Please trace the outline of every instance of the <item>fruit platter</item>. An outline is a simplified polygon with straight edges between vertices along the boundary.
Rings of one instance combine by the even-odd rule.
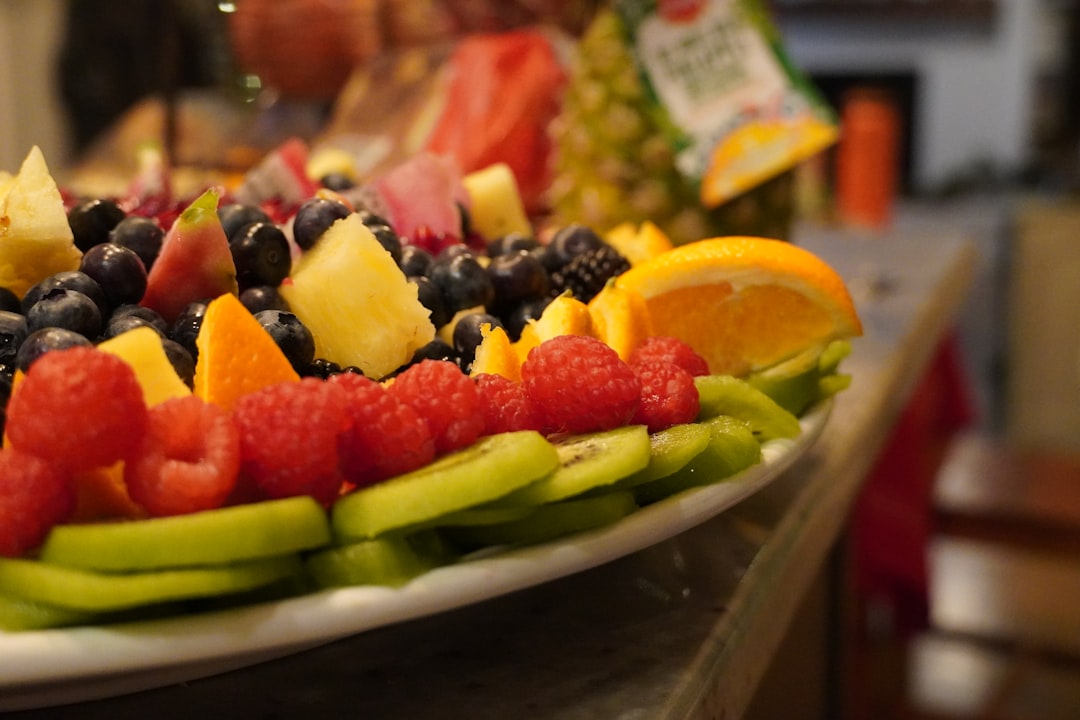
[[[809,447],[825,425],[832,399],[851,379],[839,369],[862,325],[843,282],[825,262],[791,243],[755,237],[722,237],[675,245],[649,222],[599,230],[575,224],[540,228],[526,216],[511,172],[499,164],[463,176],[444,158],[422,154],[375,179],[360,181],[335,172],[313,177],[309,147],[292,139],[234,184],[179,197],[170,190],[168,164],[154,156],[123,197],[81,197],[58,186],[39,150],[33,149],[17,172],[0,175],[0,385],[4,407],[0,473],[0,697],[31,704],[64,683],[72,700],[176,681],[497,596],[598,565],[655,544],[712,517],[765,486]]]

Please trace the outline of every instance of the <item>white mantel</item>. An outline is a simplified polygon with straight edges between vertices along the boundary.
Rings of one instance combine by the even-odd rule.
[[[966,27],[958,21],[936,25],[929,22],[876,18],[871,9],[862,17],[799,17],[797,22],[781,23],[788,50],[796,64],[810,73],[915,72],[919,79],[916,122],[921,136],[913,155],[913,181],[917,189],[931,189],[977,162],[989,161],[996,170],[1007,172],[1023,167],[1031,157],[1034,104],[1034,84],[1041,71],[1058,63],[1062,42],[1054,0],[999,0],[993,27]]]

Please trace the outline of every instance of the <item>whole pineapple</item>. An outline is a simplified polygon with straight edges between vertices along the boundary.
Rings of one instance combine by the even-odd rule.
[[[555,223],[579,222],[604,232],[623,222],[653,221],[677,244],[720,235],[756,235],[777,238],[787,238],[793,209],[792,174],[790,170],[715,209],[702,206],[695,185],[680,174],[675,165],[675,150],[663,132],[664,114],[656,106],[641,78],[625,26],[615,10],[601,9],[594,17],[577,45],[561,112],[551,126],[553,141],[553,178],[548,197]]]

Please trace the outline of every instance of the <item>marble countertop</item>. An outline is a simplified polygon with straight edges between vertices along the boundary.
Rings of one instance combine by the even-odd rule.
[[[321,717],[480,719],[524,717],[542,720],[734,718],[744,714],[799,605],[844,530],[844,520],[873,461],[937,345],[965,300],[975,251],[962,233],[939,236],[922,230],[879,237],[812,229],[800,232],[796,240],[829,261],[848,281],[866,328],[842,368],[853,375],[852,386],[838,397],[826,428],[816,444],[772,484],[730,510],[670,540],[592,570],[446,613],[376,630],[241,670],[132,695],[9,715],[13,718],[191,718],[203,713],[234,718]]]

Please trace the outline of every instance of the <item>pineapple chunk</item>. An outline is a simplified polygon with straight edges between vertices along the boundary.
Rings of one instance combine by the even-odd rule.
[[[151,327],[138,327],[97,344],[99,349],[117,356],[126,361],[135,371],[137,380],[142,388],[146,405],[152,406],[173,398],[187,396],[192,392],[179,376],[167,356],[158,333]]]
[[[504,163],[496,163],[466,175],[463,179],[463,183],[470,200],[470,217],[474,228],[486,239],[493,240],[511,233],[532,234],[532,227],[527,216],[515,177],[510,167]]]
[[[60,192],[48,168],[41,150],[35,146],[30,151],[17,174],[6,182],[0,182],[0,286],[6,287],[21,296],[34,284],[57,272],[77,270],[83,253],[75,246]]]
[[[294,265],[291,275],[281,286],[280,291],[292,310],[314,336],[317,356],[344,366],[357,366],[367,377],[382,378],[407,363],[416,351],[435,337],[435,329],[429,317],[429,311],[419,301],[416,286],[408,281],[390,255],[375,238],[356,213],[335,222]]]

